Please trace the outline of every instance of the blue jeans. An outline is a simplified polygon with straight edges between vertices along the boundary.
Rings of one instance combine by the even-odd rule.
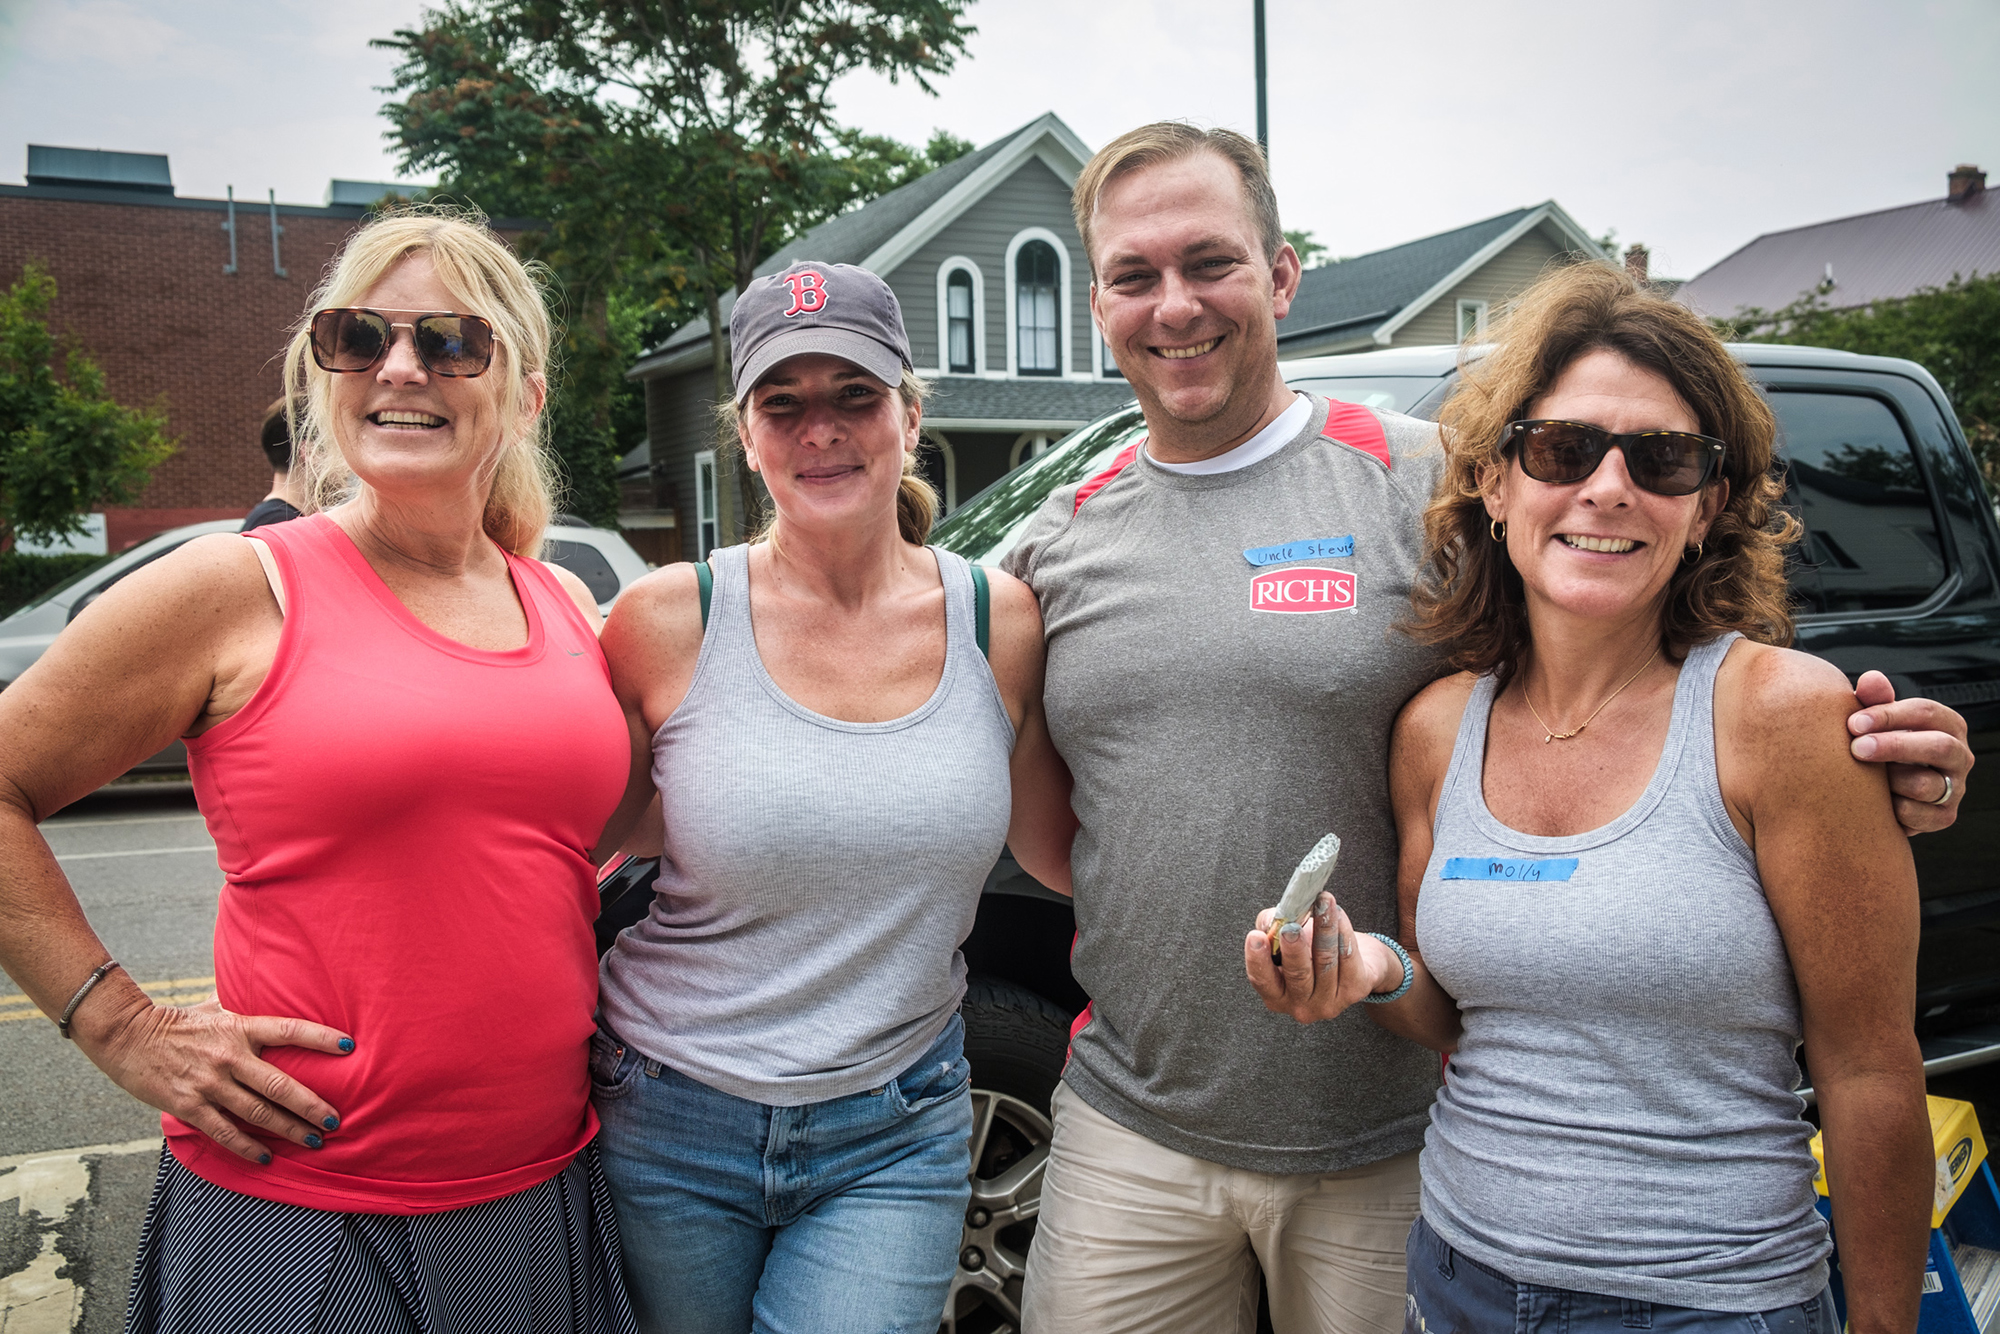
[[[1634,1329],[1683,1334],[1839,1334],[1829,1290],[1794,1306],[1758,1313],[1708,1311],[1518,1283],[1452,1249],[1419,1215],[1407,1242],[1408,1297],[1404,1334],[1621,1334]]]
[[[601,1130],[600,1159],[618,1214],[628,1282],[640,1326],[651,1334],[935,1334],[947,1299],[969,1199],[971,1104],[961,1018],[957,1017],[918,1062],[879,1089],[797,1107],[769,1106],[728,1095],[638,1053],[602,1026],[591,1042],[591,1079]]]

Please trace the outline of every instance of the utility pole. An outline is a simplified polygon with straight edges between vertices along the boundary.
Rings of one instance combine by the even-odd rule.
[[[1265,17],[1264,0],[1253,0],[1255,53],[1256,135],[1259,145],[1268,157],[1268,127]]]

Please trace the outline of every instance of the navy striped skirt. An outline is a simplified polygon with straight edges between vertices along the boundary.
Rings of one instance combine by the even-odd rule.
[[[537,1186],[480,1205],[414,1216],[332,1212],[268,1201],[213,1185],[165,1151],[143,1228],[128,1307],[127,1334],[521,1334],[638,1334],[624,1286],[615,1217],[593,1141],[562,1172]]]

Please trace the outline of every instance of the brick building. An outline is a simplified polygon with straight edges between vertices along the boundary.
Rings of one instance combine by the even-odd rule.
[[[281,353],[328,263],[389,185],[335,181],[320,207],[247,200],[182,198],[174,193],[166,156],[30,147],[26,186],[0,184],[0,285],[12,285],[31,259],[49,271],[59,287],[51,325],[76,339],[104,371],[110,393],[125,406],[162,406],[180,451],[158,468],[135,506],[105,509],[108,548],[115,552],[167,527],[243,514],[268,492],[271,471],[257,443],[264,410],[281,390]]]

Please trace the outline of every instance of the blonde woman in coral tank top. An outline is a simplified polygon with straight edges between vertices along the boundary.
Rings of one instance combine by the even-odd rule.
[[[127,1328],[133,1331],[632,1331],[614,1219],[597,1163],[586,1066],[596,988],[591,851],[627,783],[628,745],[583,584],[535,559],[551,504],[539,429],[551,332],[535,280],[479,219],[423,210],[374,221],[351,240],[290,343],[286,377],[308,405],[299,430],[305,518],[190,543],[109,589],[0,700],[0,965],[115,1082],[162,1111],[167,1142],[140,1246]],[[217,1000],[190,1009],[155,1004],[112,962],[35,825],[178,736],[225,875],[215,937]]]

